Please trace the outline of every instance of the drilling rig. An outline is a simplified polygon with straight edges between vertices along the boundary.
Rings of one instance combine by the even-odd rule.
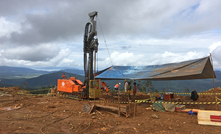
[[[98,40],[96,37],[97,33],[96,28],[96,23],[95,16],[96,18],[98,14],[99,13],[95,11],[88,14],[90,18],[90,21],[86,23],[83,41],[84,45],[83,47],[84,57],[84,66],[85,80],[83,84],[79,79],[78,81],[75,77],[71,77],[67,79],[58,79],[57,86],[57,92],[60,94],[69,94],[78,95],[79,98],[90,99],[100,98],[101,94],[100,84],[100,80],[98,79],[95,80],[96,62],[96,55],[98,51],[98,44],[99,46]]]

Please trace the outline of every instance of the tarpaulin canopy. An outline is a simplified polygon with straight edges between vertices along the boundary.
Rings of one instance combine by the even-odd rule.
[[[213,78],[213,72],[214,74],[213,68],[211,64],[210,59],[209,57],[204,57],[204,58],[186,61],[177,63],[173,63],[160,65],[140,66],[112,66],[101,71],[97,73],[99,74],[94,78],[98,79],[109,80],[122,80],[126,79],[141,80],[179,80],[200,79],[204,79]],[[215,73],[214,76],[215,78]]]

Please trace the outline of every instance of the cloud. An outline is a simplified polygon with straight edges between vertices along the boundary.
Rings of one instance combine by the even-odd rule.
[[[37,1],[23,0],[23,2],[8,0],[6,1],[0,1],[0,65],[15,65],[38,66],[83,66],[83,36],[85,25],[89,20],[88,13],[94,11],[98,11],[97,26],[99,45],[99,66],[107,67],[111,64],[108,53],[106,50],[106,45],[102,41],[106,41],[114,65],[142,65],[159,64],[182,61],[207,56],[210,51],[215,55],[219,56],[219,46],[208,48],[211,43],[220,42],[221,31],[220,0],[193,0],[189,1],[183,0],[168,0],[166,2],[151,0],[153,1],[142,0],[136,1],[130,0],[124,1],[114,0],[110,1],[96,0],[92,1],[80,0],[82,1],[75,0],[71,1],[67,0],[53,0]]]
[[[11,22],[7,20],[3,17],[0,17],[0,30],[1,28],[0,33],[0,37],[4,37],[3,36],[8,37],[11,35],[9,34],[16,31],[20,31],[21,27],[18,23],[14,22]]]
[[[99,65],[103,65],[102,68],[104,68],[111,65],[113,63],[114,66],[140,66],[157,65],[169,63],[173,63],[185,61],[194,59],[201,58],[205,56],[203,53],[191,52],[192,51],[182,54],[178,53],[174,53],[166,51],[164,53],[160,54],[161,53],[156,53],[152,55],[149,56],[149,55],[140,54],[129,52],[122,53],[115,51],[112,53],[111,54],[111,59],[109,58],[107,58],[103,61],[99,61]]]
[[[221,57],[220,59],[221,55],[221,42],[217,42],[215,43],[214,43],[211,45],[209,47],[211,55],[212,55],[214,68],[218,68],[221,69]]]
[[[0,57],[0,61],[2,61],[2,65],[19,66],[32,66],[47,67],[58,66],[62,63],[64,58],[68,57],[71,53],[71,52],[68,48],[66,49],[60,50],[56,56],[48,60],[34,61],[27,60],[21,59],[17,59],[13,58],[13,59],[2,57]],[[39,56],[39,55],[40,54],[36,55]],[[52,53],[47,53],[50,54]]]
[[[58,55],[59,51],[59,47],[53,44],[40,44],[42,45],[32,46],[18,47],[7,49],[1,52],[1,57],[3,57],[8,59],[23,60],[36,62],[34,61],[48,61]]]
[[[62,61],[61,60],[57,66],[59,66],[64,67],[62,66],[71,67],[76,67],[81,66],[72,59],[70,59],[64,58]]]
[[[213,52],[217,47],[221,46],[221,42],[215,42],[217,43],[213,43],[213,44],[209,46],[210,52]]]

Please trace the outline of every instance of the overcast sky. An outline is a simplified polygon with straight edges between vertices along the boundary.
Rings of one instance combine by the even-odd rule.
[[[221,69],[221,0],[128,0],[0,0],[0,66],[10,66],[39,67],[60,67],[83,68],[83,37],[85,25],[89,20],[88,12],[98,11],[97,27],[99,44],[98,59],[98,69],[102,69],[114,65],[125,65],[138,66],[171,63],[200,58],[207,56],[212,53],[215,69]],[[110,55],[108,54],[107,47],[109,51]]]

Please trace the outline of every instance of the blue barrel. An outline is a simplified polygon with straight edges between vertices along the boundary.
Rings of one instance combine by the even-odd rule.
[[[164,94],[162,92],[161,94],[161,100],[165,99],[164,98]]]

